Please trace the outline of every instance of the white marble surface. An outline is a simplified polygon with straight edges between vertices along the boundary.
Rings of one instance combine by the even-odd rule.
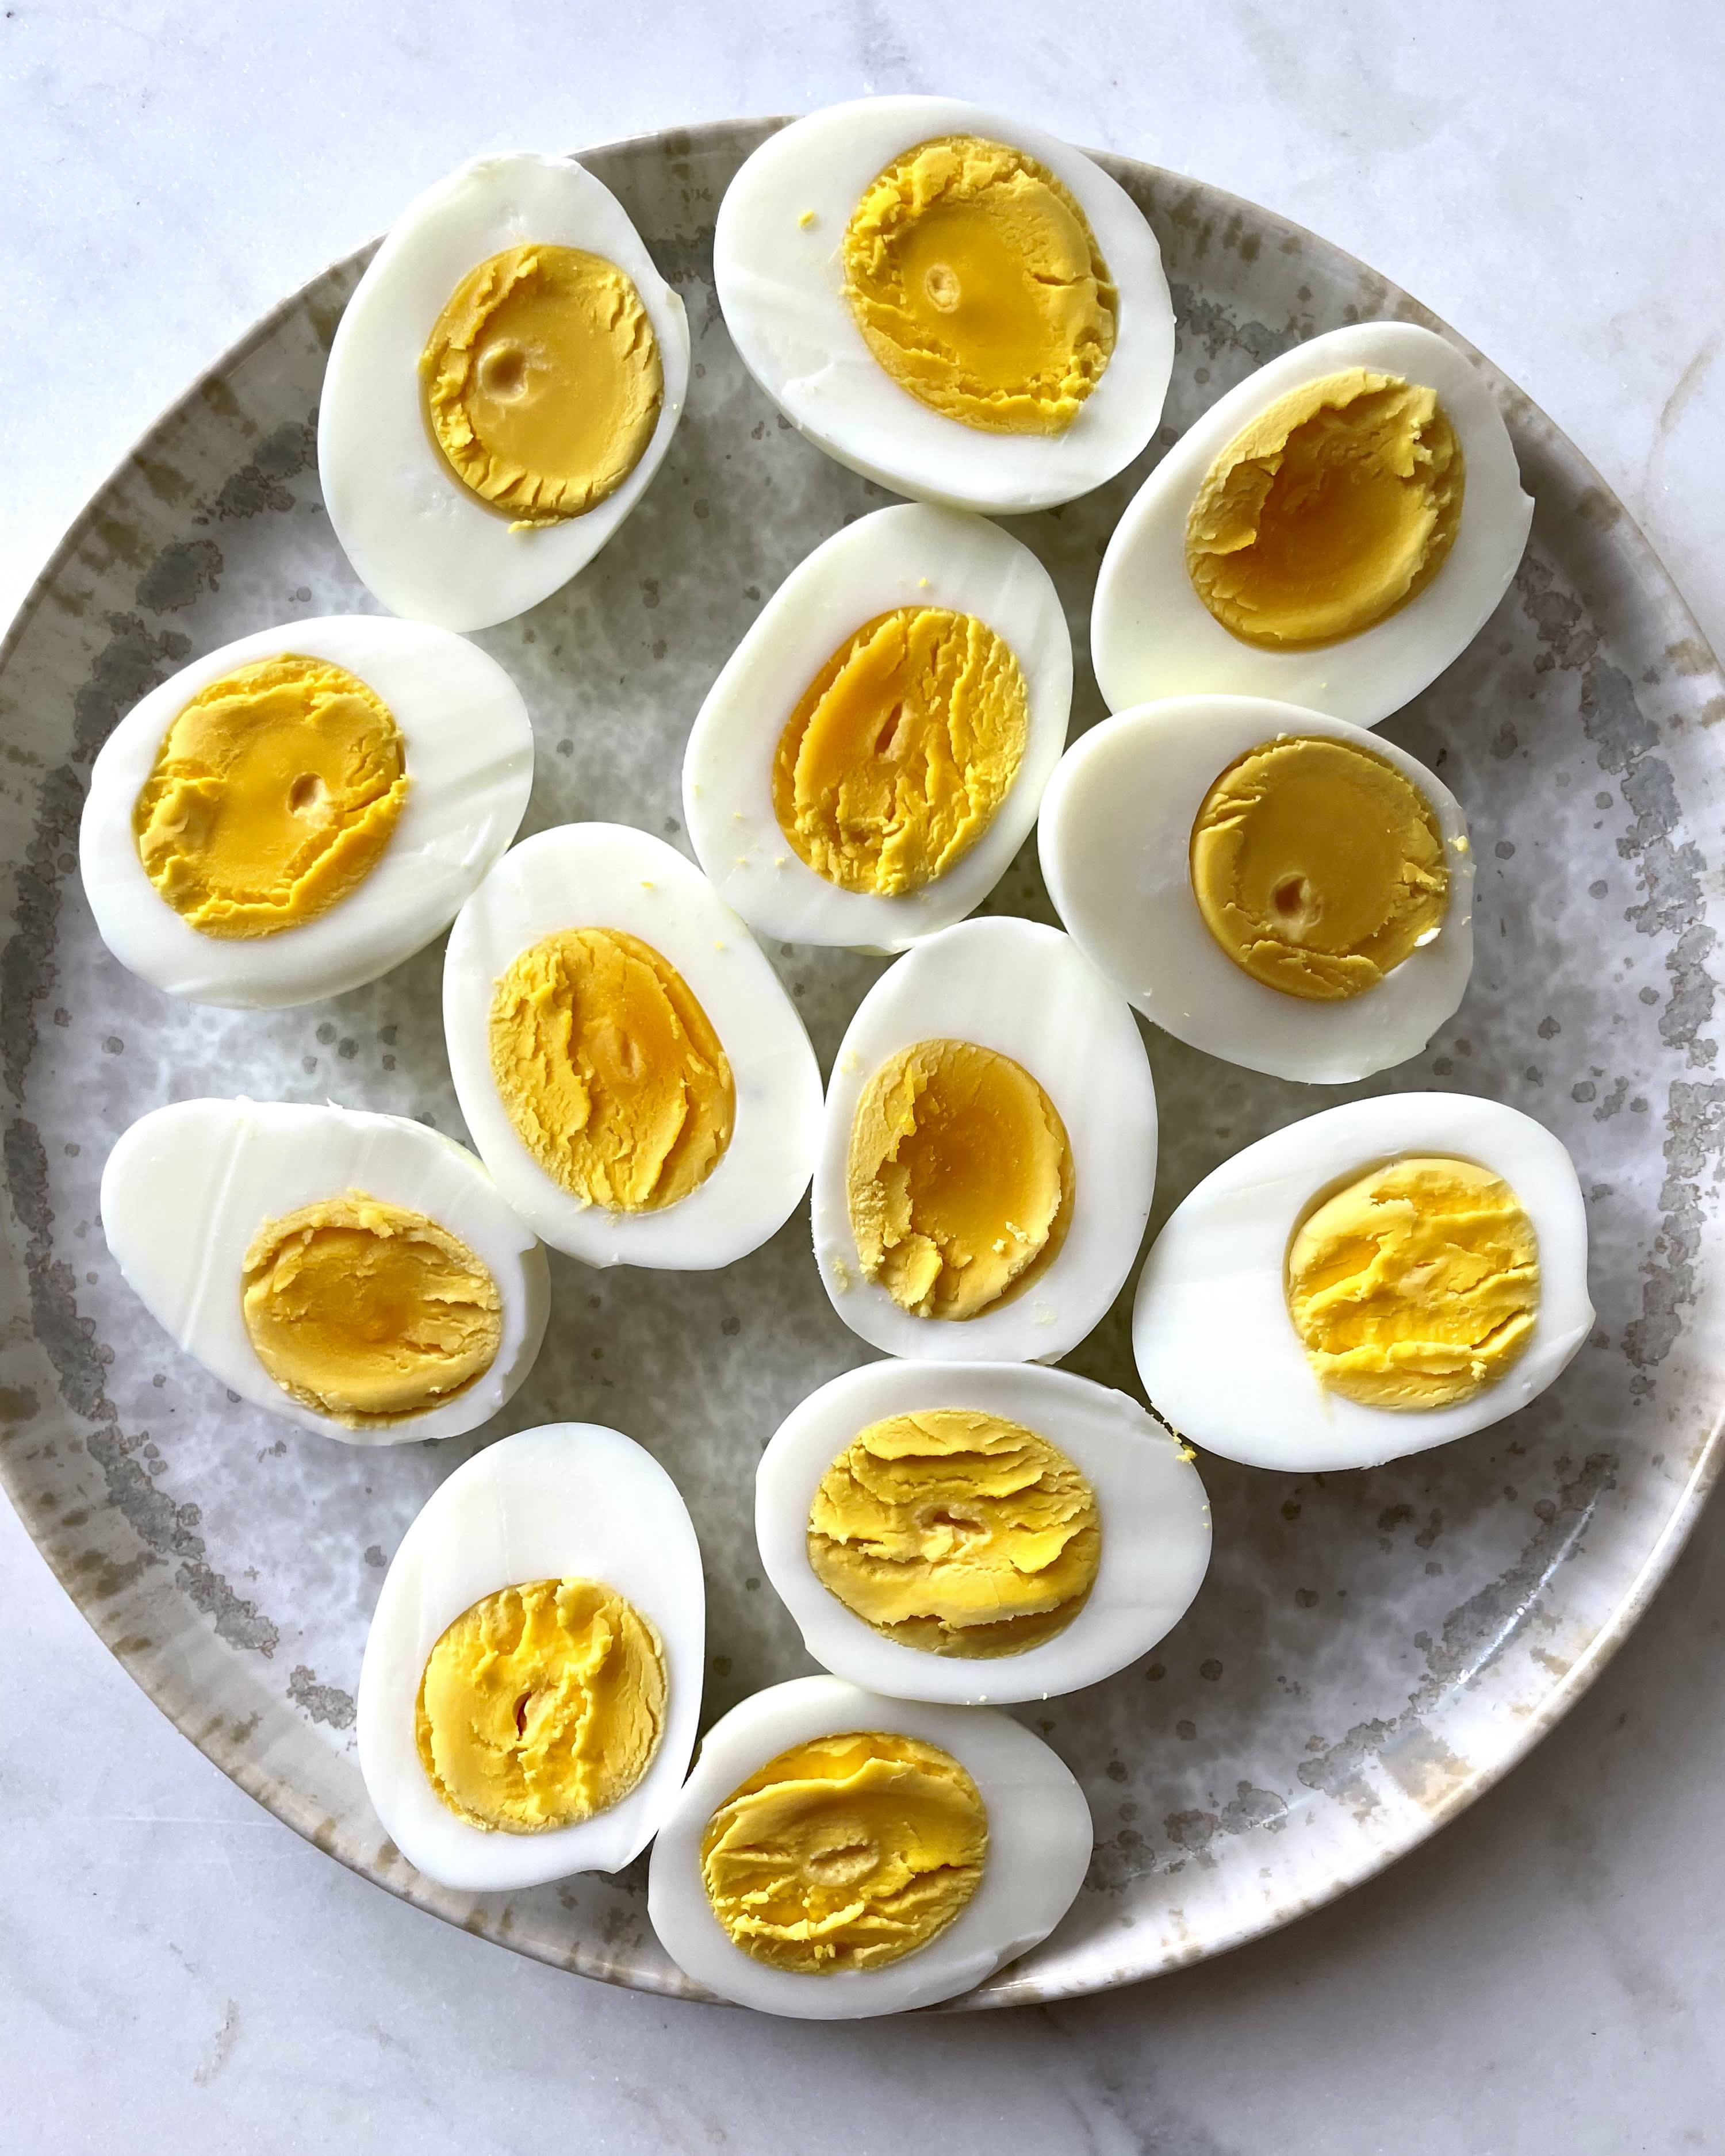
[[[346,1874],[249,1804],[160,1718],[83,1625],[8,1512],[0,1513],[0,2150],[444,2151],[793,2149],[834,2138],[858,2156],[943,2143],[957,2156],[1001,2145],[1183,2156],[1417,2148],[1425,2156],[1708,2149],[1724,2140],[1717,1790],[1725,1774],[1725,1512],[1714,1508],[1636,1637],[1570,1720],[1476,1810],[1378,1881],[1289,1931],[1220,1962],[1110,1998],[1018,2015],[826,2030],[665,2005],[562,1977],[441,1927]],[[191,376],[280,295],[365,237],[446,166],[485,146],[574,146],[680,121],[800,108],[866,90],[940,89],[1019,110],[1068,136],[1190,171],[1296,217],[1384,270],[1471,336],[1568,430],[1648,531],[1716,644],[1725,643],[1725,13],[1707,0],[1445,2],[1430,13],[1339,0],[1097,0],[685,5],[251,0],[243,8],[0,0],[0,278],[11,302],[0,618],[8,615],[83,500]]]

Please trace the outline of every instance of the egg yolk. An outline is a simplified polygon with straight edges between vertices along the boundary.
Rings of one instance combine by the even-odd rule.
[[[949,870],[986,831],[1017,775],[1028,735],[1028,694],[1022,673],[1011,648],[980,620],[943,609],[903,608],[870,620],[832,655],[806,690],[778,742],[772,779],[778,823],[799,857],[824,878],[845,890],[891,897],[916,891]]]
[[[1437,934],[1447,911],[1449,876],[1441,834],[1430,803],[1389,760],[1341,739],[1287,737],[1253,749],[1230,766],[1209,789],[1193,826],[1189,858],[1194,893],[1204,923],[1225,955],[1255,980],[1301,1000],[1334,1001],[1363,994]]]
[[[1101,1530],[1095,1491],[1073,1462],[1044,1437],[979,1409],[935,1409],[895,1416],[865,1428],[824,1475],[811,1509],[807,1545],[811,1568],[824,1586],[862,1620],[902,1644],[949,1656],[978,1659],[1016,1654],[1055,1636],[1076,1618],[1093,1587],[1100,1560]]]
[[[872,1075],[855,1113],[849,1150],[846,1189],[851,1224],[863,1270],[911,1315],[957,1320],[976,1317],[1024,1287],[1058,1254],[1070,1220],[1075,1180],[1065,1127],[1037,1080],[1014,1060],[988,1048],[955,1040],[930,1040],[896,1052]]]
[[[459,1819],[477,1828],[526,1835],[575,1824],[614,1808],[639,1784],[657,1752],[665,1725],[667,1682],[662,1645],[655,1628],[633,1604],[605,1584],[581,1578],[547,1578],[501,1589],[475,1603],[443,1632],[427,1661],[416,1702],[416,1741],[424,1768],[438,1796]]]
[[[1272,649],[1317,646],[1358,634],[1389,618],[1426,588],[1446,561],[1459,528],[1465,485],[1462,449],[1434,390],[1358,367],[1300,386],[1271,404],[1237,434],[1212,465],[1189,512],[1186,565],[1200,599],[1224,627],[1246,643]]]
[[[1004,434],[1058,434],[1069,428],[1106,370],[1116,339],[1117,297],[1109,271],[1078,203],[1052,172],[1017,149],[960,135],[929,141],[902,154],[870,183],[852,215],[841,246],[845,293],[870,353],[896,382],[937,413],[978,429]]]
[[[215,938],[253,940],[305,924],[341,901],[376,867],[389,842],[408,793],[403,743],[393,716],[368,686],[343,668],[321,659],[285,654],[249,664],[207,685],[182,709],[169,729],[133,809],[133,829],[141,862],[158,893],[196,931]]]
[[[620,930],[585,928],[556,932],[521,952],[496,985],[490,1013],[490,1045],[492,1075],[515,1129],[542,1169],[561,1188],[583,1202],[624,1214],[657,1209],[675,1203],[702,1184],[724,1154],[734,1126],[737,1097],[730,1064],[705,1011],[675,968],[649,944]]]
[[[274,1381],[300,1404],[349,1426],[361,1427],[423,1412],[453,1398],[490,1369],[502,1342],[503,1309],[498,1287],[485,1264],[459,1239],[427,1217],[352,1190],[261,1225],[243,1260],[242,1308],[251,1345]]]
[[[663,397],[663,366],[651,323],[634,283],[618,265],[583,249],[549,245],[516,245],[483,261],[462,280],[439,315],[419,362],[427,418],[434,439],[456,477],[480,500],[522,525],[553,523],[583,514],[613,494],[638,464],[656,429]]]
[[[711,1816],[702,1837],[702,1878],[711,1904],[733,1943],[756,1959],[796,1974],[819,1974],[883,1967],[927,1945],[957,1918],[981,1882],[988,1851],[988,1814],[979,1790],[960,1762],[932,1745],[898,1735],[858,1732],[814,1739],[783,1752],[742,1784]]]
[[[1286,1277],[1288,1308],[1308,1358],[1322,1383],[1350,1399],[1392,1411],[1435,1409],[1466,1401],[1502,1379],[1527,1348],[1535,1326],[1541,1286],[1535,1230],[1511,1187],[1488,1169],[1452,1157],[1415,1157],[1373,1169],[1318,1204],[1300,1226],[1288,1248]]]

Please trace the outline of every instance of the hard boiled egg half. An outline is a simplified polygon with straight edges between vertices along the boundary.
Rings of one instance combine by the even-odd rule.
[[[1177,1038],[1245,1067],[1311,1083],[1355,1080],[1417,1055],[1462,1000],[1472,964],[1473,857],[1459,803],[1433,774],[1401,748],[1346,721],[1254,697],[1174,697],[1122,714],[1088,731],[1065,755],[1047,791],[1039,824],[1040,854],[1050,893],[1072,938],[1133,1006]]]
[[[513,837],[526,808],[533,776],[532,729],[521,695],[501,665],[462,638],[418,624],[355,614],[304,621],[249,635],[194,661],[144,697],[119,723],[95,759],[80,833],[82,884],[104,942],[122,964],[159,988],[195,1002],[249,1009],[287,1006],[341,993],[379,977],[439,935]]]
[[[727,329],[749,372],[798,428],[838,461],[897,492],[955,506],[1014,512],[1050,507],[1096,488],[1138,455],[1157,429],[1173,365],[1174,320],[1157,239],[1131,198],[1089,158],[1040,131],[971,105],[938,97],[896,96],[840,104],[788,126],[749,157],[722,199],[715,235],[715,280]]]
[[[782,1226],[806,1190],[820,1127],[820,1076],[803,1026],[777,976],[747,928],[696,867],[664,842],[631,827],[591,823],[543,831],[509,852],[464,907],[448,942],[444,981],[445,1033],[451,1072],[468,1130],[507,1201],[547,1242],[592,1265],[707,1270],[745,1256]]]
[[[1575,1170],[1562,1142],[1531,1118],[1503,1105],[1461,1095],[1408,1094],[1346,1104],[1290,1126],[1245,1148],[1203,1180],[1174,1211],[1145,1261],[1134,1309],[1133,1349],[1151,1406],[1194,1445],[1249,1465],[1301,1472],[1368,1466],[1443,1444],[1496,1422],[1528,1403],[1558,1377],[1587,1337],[1594,1319],[1587,1287],[1587,1219]]]
[[[511,1399],[533,1366],[547,1325],[550,1295],[545,1255],[470,1152],[416,1122],[337,1107],[203,1098],[163,1106],[139,1119],[117,1142],[104,1169],[100,1204],[105,1238],[126,1281],[181,1348],[249,1403],[347,1443],[378,1445],[454,1436],[480,1425]]]
[[[885,1361],[845,1373],[809,1396],[774,1434],[757,1470],[756,1534],[764,1568],[816,1661],[847,1680],[892,1697],[983,1705],[1050,1697],[1099,1681],[1149,1650],[1183,1616],[1203,1580],[1210,1555],[1210,1511],[1187,1450],[1129,1397],[1067,1372],[1030,1365]]]
[[[319,473],[332,528],[363,583],[393,612],[465,632],[506,620],[541,602],[588,563],[638,501],[665,456],[686,399],[690,340],[682,302],[662,279],[623,207],[600,182],[568,157],[522,153],[483,157],[465,165],[413,201],[384,239],[348,303],[331,349],[319,418]]]
[[[1480,368],[1446,339],[1411,323],[1368,322],[1319,336],[1262,367],[1196,421],[1146,480],[1115,529],[1099,575],[1092,616],[1092,654],[1098,684],[1114,711],[1163,697],[1237,692],[1280,700],[1372,726],[1420,692],[1469,644],[1504,596],[1522,554],[1532,513],[1503,418]]]
[[[704,1657],[704,1590],[699,1549],[688,1512],[670,1476],[639,1445],[603,1425],[561,1423],[506,1436],[465,1462],[438,1488],[410,1526],[389,1566],[370,1628],[357,1697],[359,1763],[375,1810],[397,1849],[422,1872],[450,1887],[477,1892],[507,1891],[587,1871],[616,1871],[641,1851],[675,1804],[697,1728]]]
[[[1048,1935],[1076,1897],[1093,1850],[1093,1824],[1081,1789],[1058,1756],[1030,1732],[993,1710],[937,1706],[883,1697],[826,1676],[781,1684],[747,1699],[706,1732],[698,1760],[653,1850],[649,1912],[661,1943],[683,1971],[722,1998],[767,2012],[809,2020],[850,2019],[907,2010],[965,1992]]]
[[[912,504],[876,511],[833,535],[791,573],[753,624],[706,697],[690,736],[684,762],[684,812],[692,844],[714,886],[759,933],[798,942],[896,951],[965,916],[989,893],[1027,836],[1065,738],[1072,682],[1071,642],[1050,577],[1027,548],[981,517]]]
[[[1074,1348],[1103,1317],[1132,1265],[1149,1212],[1158,1150],[1155,1092],[1146,1051],[1130,1009],[1060,932],[1016,917],[963,921],[915,946],[882,975],[862,1001],[843,1040],[829,1088],[813,1197],[814,1248],[823,1282],[837,1312],[860,1337],[896,1356],[972,1362],[1051,1361]]]

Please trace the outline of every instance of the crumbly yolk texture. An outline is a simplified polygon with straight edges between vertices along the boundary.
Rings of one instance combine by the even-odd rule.
[[[495,1279],[481,1259],[458,1238],[424,1215],[352,1190],[261,1225],[243,1260],[242,1308],[251,1345],[274,1380],[301,1404],[353,1428],[388,1422],[436,1407],[463,1391],[490,1368],[502,1342],[503,1305]]]
[[[440,314],[419,361],[426,416],[434,437],[458,480],[482,501],[523,526],[554,523],[584,514],[614,492],[639,463],[657,426],[663,396],[663,364],[650,321],[634,283],[616,264],[579,249],[520,244],[487,259],[463,278]]]
[[[1534,1227],[1507,1183],[1485,1168],[1449,1157],[1415,1157],[1373,1169],[1320,1204],[1292,1237],[1286,1263],[1289,1311],[1315,1372],[1327,1388],[1361,1404],[1393,1410],[1421,1410],[1464,1403],[1501,1380],[1526,1350],[1535,1327],[1541,1287]]]
[[[511,1122],[540,1168],[562,1188],[584,1202],[620,1214],[653,1210],[674,1204],[701,1186],[723,1156],[734,1126],[737,1098],[730,1064],[704,1009],[676,969],[654,947],[622,930],[584,928],[553,933],[521,953],[496,985],[490,1018],[492,1074]]]
[[[426,1662],[416,1705],[416,1739],[421,1762],[437,1795],[458,1816],[477,1828],[528,1835],[575,1824],[613,1808],[638,1786],[657,1752],[665,1726],[667,1682],[662,1645],[655,1628],[633,1604],[606,1585],[583,1578],[548,1578],[503,1589],[474,1604],[444,1630]]]
[[[1104,373],[1116,342],[1117,295],[1107,267],[1079,204],[1051,172],[1016,149],[971,136],[932,139],[901,155],[872,182],[853,213],[841,246],[845,293],[872,356],[899,386],[945,417],[990,433],[1055,435],[1069,428]]]
[[[773,773],[777,821],[798,856],[824,879],[848,891],[892,897],[917,891],[952,868],[987,830],[1017,775],[1029,734],[1028,691],[1016,657],[1004,640],[974,617],[942,609],[903,608],[870,620],[834,654],[808,687],[780,738]]]
[[[1076,1618],[1091,1593],[1100,1563],[1101,1529],[1095,1491],[1073,1462],[1043,1436],[980,1409],[937,1409],[894,1416],[865,1428],[822,1477],[811,1511],[806,1548],[815,1577],[858,1617],[900,1643],[948,1656],[979,1660],[1016,1654],[1055,1636]]]
[[[1414,785],[1385,758],[1334,737],[1289,737],[1266,743],[1240,757],[1214,783],[1194,819],[1189,854],[1193,891],[1205,925],[1229,959],[1264,985],[1306,1001],[1335,1001],[1364,993],[1439,932],[1447,910],[1449,877],[1442,835],[1431,806]]]
[[[1314,647],[1357,635],[1389,618],[1430,584],[1450,555],[1461,518],[1465,475],[1461,447],[1434,390],[1392,376],[1354,368],[1302,385],[1268,406],[1229,444],[1210,468],[1189,512],[1186,565],[1201,600],[1220,624],[1248,644],[1274,649]]]
[[[913,1316],[963,1321],[978,1316],[1024,1287],[1057,1255],[1070,1219],[1075,1171],[1067,1133],[1055,1106],[1034,1078],[1019,1064],[995,1050],[958,1040],[930,1040],[896,1052],[874,1073],[865,1088],[853,1121],[846,1172],[850,1218],[863,1271]]]
[[[250,663],[207,685],[182,709],[169,729],[133,809],[133,831],[141,864],[158,893],[195,931],[216,938],[254,940],[305,924],[349,895],[377,865],[390,840],[408,791],[403,741],[393,716],[371,689],[347,670],[322,660],[290,654]]]
[[[701,1843],[702,1878],[714,1912],[736,1945],[757,1960],[796,1974],[819,1974],[883,1967],[928,1944],[958,1916],[981,1882],[988,1852],[988,1812],[976,1784],[958,1761],[934,1746],[896,1734],[857,1732],[814,1739],[783,1752],[742,1784],[711,1818]]]

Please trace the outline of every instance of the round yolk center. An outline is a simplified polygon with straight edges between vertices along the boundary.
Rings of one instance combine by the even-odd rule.
[[[1106,266],[1078,203],[1050,171],[1014,148],[968,136],[931,140],[904,153],[875,178],[855,208],[841,249],[845,295],[870,352],[896,382],[939,413],[982,430],[1055,435],[1069,427],[1107,367],[1116,337],[1117,297]]]
[[[716,1916],[737,1946],[757,1959],[795,1974],[815,1974],[883,1967],[927,1945],[957,1917],[981,1882],[988,1851],[988,1812],[974,1780],[956,1758],[922,1741],[878,1732],[820,1738],[787,1749],[744,1782],[711,1817],[701,1842],[702,1881]]]
[[[1186,564],[1200,599],[1219,623],[1242,640],[1271,649],[1318,646],[1360,634],[1387,619],[1425,589],[1446,561],[1460,527],[1465,478],[1461,447],[1435,391],[1393,377],[1356,368],[1300,386],[1266,408],[1225,447],[1204,478],[1189,513]]]
[[[1321,1383],[1352,1400],[1394,1411],[1434,1409],[1465,1402],[1500,1380],[1526,1351],[1536,1324],[1540,1291],[1537,1240],[1532,1223],[1509,1185],[1489,1170],[1451,1157],[1415,1157],[1373,1169],[1318,1204],[1300,1226],[1290,1244],[1285,1271],[1288,1311]]]
[[[1081,1611],[1096,1581],[1101,1532],[1095,1491],[1073,1462],[1043,1436],[978,1409],[935,1409],[893,1417],[865,1428],[824,1475],[811,1509],[807,1543],[810,1567],[826,1588],[862,1620],[905,1645],[950,1656],[978,1659],[1017,1654],[1058,1635]]]
[[[799,857],[824,879],[846,890],[893,897],[918,891],[950,869],[987,830],[1016,777],[1028,737],[1028,694],[1011,647],[978,619],[941,609],[904,608],[870,620],[832,655],[804,692],[779,742],[773,767],[773,807],[781,828]]]

